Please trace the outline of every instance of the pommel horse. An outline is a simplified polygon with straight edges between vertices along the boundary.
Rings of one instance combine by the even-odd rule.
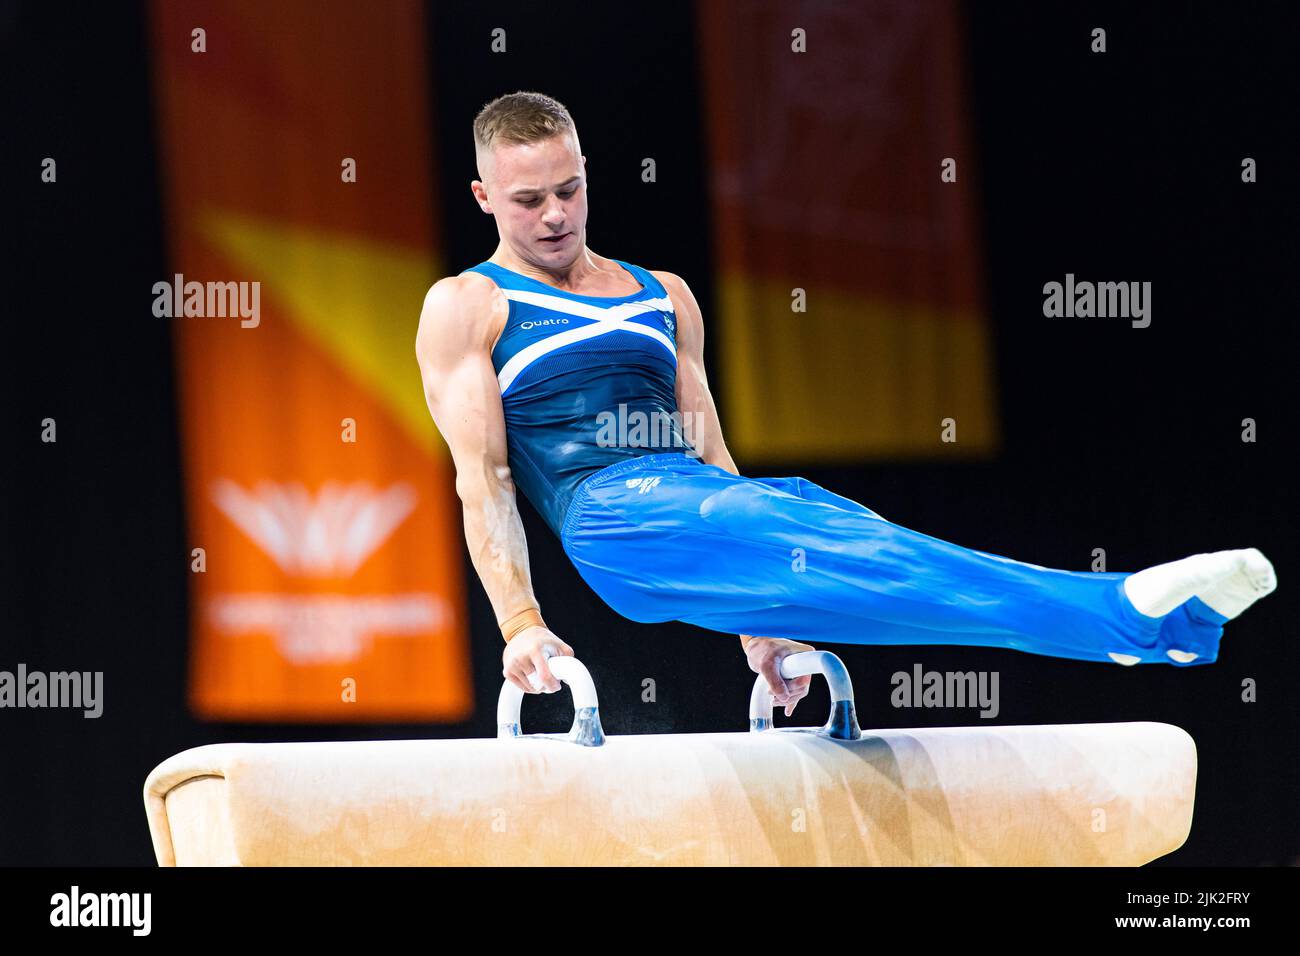
[[[181,752],[157,765],[143,790],[153,845],[159,865],[559,865],[1129,866],[1146,863],[1181,847],[1191,828],[1197,761],[1194,740],[1180,727],[1154,722],[860,731],[848,672],[838,657],[824,650],[790,655],[781,663],[784,677],[820,674],[829,684],[832,711],[823,727],[775,728],[771,693],[760,675],[750,696],[749,732],[607,736],[602,729],[596,688],[585,666],[574,657],[552,657],[548,665],[573,696],[574,720],[568,733],[522,733],[520,715],[524,692],[506,681],[498,697],[497,738],[207,745]]]

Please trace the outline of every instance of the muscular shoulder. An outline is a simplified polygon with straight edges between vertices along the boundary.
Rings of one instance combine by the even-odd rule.
[[[685,281],[675,274],[667,271],[647,270],[663,285],[675,302],[680,301],[693,301],[693,297]]]
[[[678,319],[679,335],[690,336],[695,329],[702,328],[702,316],[698,303],[686,282],[674,273],[664,271],[648,270],[663,285],[669,296]]]
[[[479,273],[469,272],[440,279],[426,292],[417,335],[417,350],[436,347],[439,342],[451,342],[461,346],[476,344],[491,346],[504,326],[509,312],[509,303],[495,282]]]

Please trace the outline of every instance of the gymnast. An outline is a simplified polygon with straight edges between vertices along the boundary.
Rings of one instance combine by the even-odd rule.
[[[981,645],[1089,661],[1191,665],[1216,661],[1223,625],[1277,586],[1273,567],[1257,548],[1198,554],[1131,574],[1055,570],[961,547],[891,523],[868,508],[799,477],[741,477],[726,447],[705,376],[702,314],[687,284],[676,276],[598,255],[588,248],[585,162],[573,120],[564,105],[540,93],[520,92],[497,98],[482,108],[473,125],[478,175],[470,189],[483,212],[494,216],[501,242],[489,260],[433,284],[424,301],[415,345],[429,410],[453,457],[468,549],[506,641],[502,675],[528,693],[560,689],[545,658],[574,650],[545,626],[532,590],[527,548],[514,494],[517,486],[535,506],[584,580],[616,613],[638,622],[680,621],[739,636],[751,670],[763,675],[788,716],[807,691],[810,677],[782,678],[779,661],[818,640],[835,643]],[[666,429],[609,429],[610,415],[669,423]]]

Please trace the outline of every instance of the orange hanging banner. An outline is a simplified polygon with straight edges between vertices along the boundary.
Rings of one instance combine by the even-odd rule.
[[[721,388],[729,445],[746,460],[811,462],[987,455],[998,445],[992,350],[982,302],[973,161],[962,81],[958,7],[955,2],[834,4],[756,0],[712,0],[698,4],[717,257]]]
[[[472,711],[460,524],[452,464],[425,407],[413,343],[424,293],[441,272],[434,236],[432,161],[423,7],[415,2],[156,2],[152,6],[155,85],[172,270],[154,287],[154,321],[173,322],[192,565],[191,707],[211,720],[459,721]]]

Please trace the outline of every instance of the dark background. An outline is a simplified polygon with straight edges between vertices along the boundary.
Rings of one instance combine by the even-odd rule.
[[[1100,546],[1111,570],[1131,570],[1201,551],[1258,546],[1274,561],[1281,590],[1228,627],[1217,664],[1196,668],[1107,666],[982,648],[835,646],[854,677],[863,728],[980,724],[976,711],[893,710],[889,675],[919,662],[927,669],[999,671],[1002,725],[1160,720],[1186,728],[1200,752],[1195,819],[1186,845],[1156,865],[1293,864],[1300,856],[1296,629],[1294,619],[1295,271],[1295,32],[1283,5],[1091,5],[1065,10],[1041,3],[987,3],[964,8],[964,32],[1003,444],[989,463],[878,464],[820,469],[795,461],[737,461],[744,474],[801,474],[908,526],[968,546],[1050,566],[1084,570]],[[92,721],[73,711],[0,710],[0,863],[31,865],[154,864],[140,790],[149,769],[176,751],[216,741],[492,735],[501,646],[490,608],[469,567],[478,713],[464,725],[235,725],[196,723],[184,708],[187,558],[169,323],[150,318],[143,292],[169,271],[164,250],[146,15],[136,4],[0,5],[5,76],[4,219],[6,277],[3,603],[0,668],[105,671],[105,715]],[[492,223],[471,201],[470,119],[487,99],[517,89],[544,89],[572,110],[590,163],[592,246],[601,253],[685,276],[709,317],[713,295],[705,149],[693,5],[674,1],[649,8],[585,3],[431,3],[428,20],[438,148],[442,249],[453,272],[486,258],[497,241]],[[537,594],[549,625],[585,658],[601,691],[606,731],[616,734],[744,730],[750,675],[736,639],[682,625],[642,626],[620,619],[588,591],[528,503],[522,502]],[[1138,332],[1124,322],[1044,321],[1041,285],[1066,274],[1153,282],[1153,325]],[[551,39],[489,64],[484,44],[465,44],[508,17],[513,28]],[[661,186],[651,194],[608,170],[640,162],[646,129],[653,129]],[[527,700],[526,730],[566,728],[567,694]],[[817,683],[789,723],[819,723],[828,698]],[[1081,39],[1097,24],[1108,30],[1109,53],[1092,57]],[[41,186],[39,161],[59,157],[59,187]],[[58,420],[58,444],[39,442],[41,418]],[[1241,157],[1258,160],[1259,183],[1240,182]],[[1257,443],[1239,440],[1245,417],[1258,421]],[[1258,702],[1240,701],[1245,679],[1258,682]],[[605,126],[582,118],[612,114],[627,122]],[[657,702],[641,701],[645,679],[655,681]],[[711,332],[709,362],[725,344]]]

